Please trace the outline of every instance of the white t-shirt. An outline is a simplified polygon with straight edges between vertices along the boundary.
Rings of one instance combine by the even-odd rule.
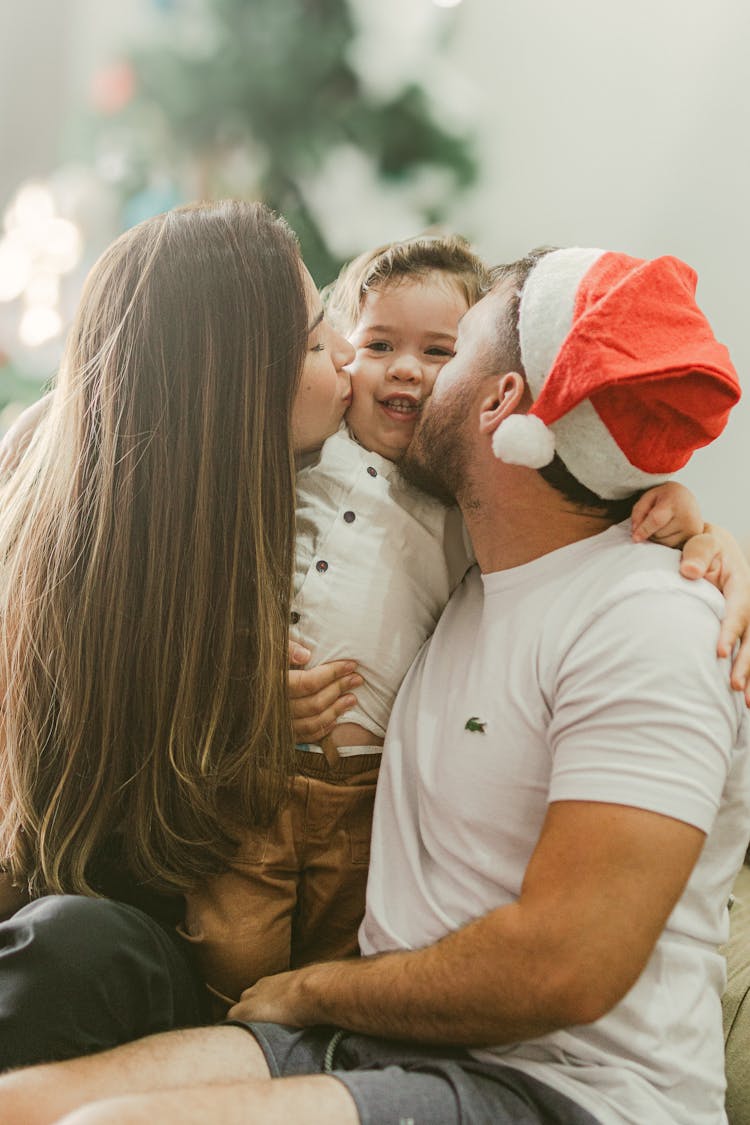
[[[727,663],[714,655],[723,600],[711,586],[679,578],[677,553],[651,544],[632,545],[627,527],[621,525],[520,567],[482,577],[475,568],[466,576],[404,683],[391,718],[376,803],[366,917],[359,936],[363,953],[423,947],[498,906],[515,901],[550,801],[570,799],[620,803],[661,813],[695,825],[708,835],[698,863],[639,980],[619,1004],[600,1020],[514,1045],[475,1052],[479,1057],[519,1068],[563,1092],[606,1125],[718,1125],[724,1121],[724,1065],[720,999],[725,980],[724,962],[715,947],[728,936],[727,899],[749,835],[747,724],[742,700],[729,689]]]
[[[341,717],[340,722],[357,722],[382,738],[398,688],[420,648],[433,629],[452,592],[470,564],[460,514],[403,481],[395,464],[361,446],[342,428],[325,442],[318,460],[297,472],[296,553],[291,635],[313,651],[309,666],[342,658],[356,659],[365,681],[356,691],[358,705]]]

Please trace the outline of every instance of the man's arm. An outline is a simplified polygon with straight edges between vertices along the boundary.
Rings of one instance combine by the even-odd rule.
[[[409,1040],[470,1045],[502,1044],[532,1038],[564,1026],[592,1022],[610,1010],[634,984],[684,887],[703,845],[704,833],[686,823],[635,808],[595,802],[559,801],[550,806],[538,843],[527,868],[520,897],[423,950],[318,965],[262,980],[229,1012],[232,1018],[278,1021],[302,1026],[328,1023],[361,1032]]]
[[[715,660],[719,607],[703,588],[679,582],[671,571],[658,567],[644,580],[622,576],[563,647],[564,655],[548,688],[552,711],[546,734],[553,764],[548,808],[516,902],[496,909],[428,948],[342,964],[317,966],[262,982],[246,993],[232,1015],[302,1024],[329,1022],[374,1034],[436,1042],[498,1044],[531,1038],[558,1028],[593,1021],[607,1013],[636,982],[690,874],[719,807],[738,734],[740,709],[728,690],[726,664]],[[393,870],[393,894],[398,895],[399,871]]]

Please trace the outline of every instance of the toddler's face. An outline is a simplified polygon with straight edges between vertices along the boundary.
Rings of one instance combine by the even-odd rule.
[[[459,318],[468,310],[466,299],[451,280],[440,275],[430,275],[425,278],[402,279],[367,294],[358,321],[350,338],[357,353],[349,368],[352,378],[352,403],[346,416],[349,427],[362,446],[391,460],[399,459],[410,443],[419,414],[441,368],[453,356]]]

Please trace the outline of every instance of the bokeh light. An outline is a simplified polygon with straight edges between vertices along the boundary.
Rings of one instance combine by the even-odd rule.
[[[44,306],[35,306],[28,308],[24,312],[19,325],[19,336],[22,342],[29,347],[38,347],[59,335],[62,330],[62,317],[57,309]]]
[[[59,336],[63,328],[63,319],[60,309],[60,279],[74,269],[81,259],[83,248],[82,234],[76,224],[58,214],[54,193],[45,183],[32,182],[21,185],[3,216],[5,233],[0,240],[0,302],[6,303],[21,299],[22,307],[18,324],[18,338],[25,347],[38,348]]]

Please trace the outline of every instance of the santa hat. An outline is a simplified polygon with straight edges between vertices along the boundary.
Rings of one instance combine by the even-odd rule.
[[[513,414],[502,422],[492,438],[495,455],[505,462],[539,469],[551,461],[556,451],[573,476],[601,498],[618,499],[656,484],[685,465],[696,448],[709,444],[724,429],[730,409],[741,397],[738,379],[726,348],[717,341],[695,301],[696,273],[673,256],[646,261],[598,249],[573,248],[550,252],[539,259],[527,278],[521,294],[519,328],[522,361],[534,403],[527,415]]]

